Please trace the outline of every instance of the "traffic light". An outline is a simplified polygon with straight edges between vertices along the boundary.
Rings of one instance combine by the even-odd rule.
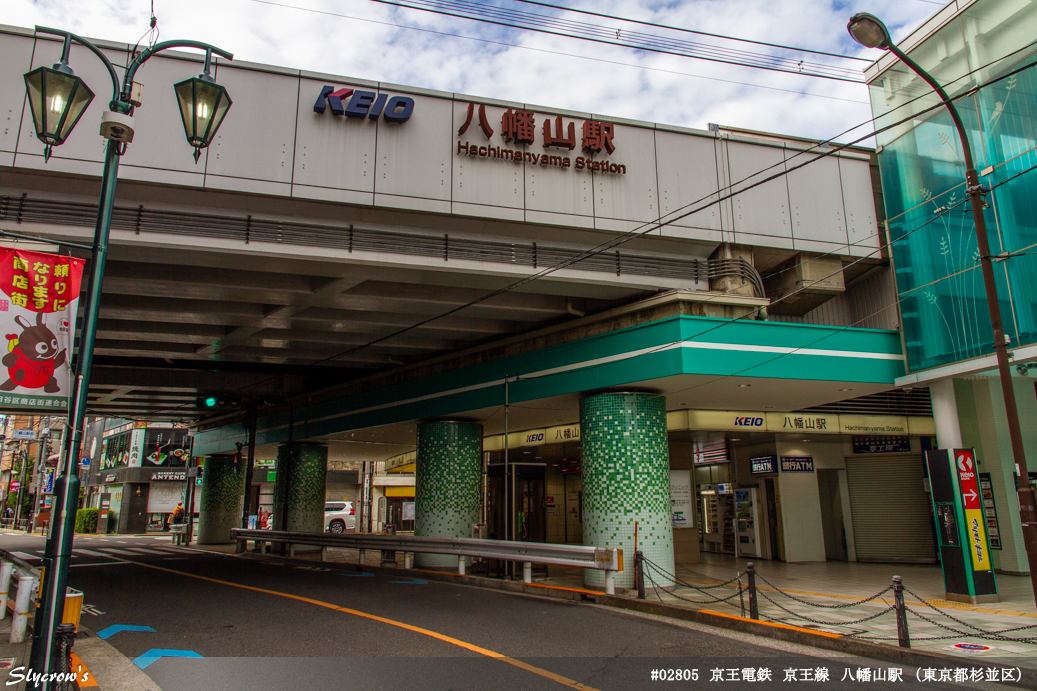
[[[205,410],[217,411],[218,410],[238,410],[241,406],[241,401],[239,397],[231,395],[207,395],[199,399],[199,407]]]

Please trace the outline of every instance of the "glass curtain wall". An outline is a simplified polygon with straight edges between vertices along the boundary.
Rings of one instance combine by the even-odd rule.
[[[925,83],[899,62],[869,85],[878,134],[879,160],[909,370],[915,371],[992,353],[992,336],[971,208],[965,188],[962,152],[955,129],[939,99]],[[980,0],[908,53],[946,88],[964,120],[982,183],[992,189],[984,209],[992,254],[996,256],[995,271],[1003,317],[1011,348],[1037,342],[1037,130],[1037,3],[1021,0]]]

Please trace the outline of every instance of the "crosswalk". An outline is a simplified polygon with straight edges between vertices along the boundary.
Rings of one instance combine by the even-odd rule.
[[[106,547],[99,547],[95,549],[73,548],[72,553],[73,557],[83,557],[104,558],[119,561],[124,561],[126,557],[155,556],[168,556],[179,555],[190,551],[173,546],[166,546],[153,545],[146,547],[128,547],[124,548]],[[23,551],[13,551],[9,553],[20,559],[28,561],[40,561],[45,550],[39,549],[31,552]]]

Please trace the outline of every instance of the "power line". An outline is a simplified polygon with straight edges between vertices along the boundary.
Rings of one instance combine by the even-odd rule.
[[[725,48],[704,44],[666,38],[638,32],[627,32],[624,37],[623,31],[531,13],[521,12],[460,0],[370,0],[377,3],[502,26],[507,28],[531,31],[631,49],[660,53],[791,74],[863,84],[864,79],[859,70],[777,56]]]
[[[867,101],[845,98],[735,80],[708,76],[588,56],[574,54],[495,40],[452,33],[398,23],[367,18],[287,4],[270,0],[248,0],[251,2],[280,8],[393,27],[418,32],[541,53],[655,72],[700,79],[792,94],[800,96],[826,99],[868,105]]]
[[[766,42],[695,30],[622,17],[575,8],[562,6],[534,0],[516,0],[514,1],[570,12],[577,13],[658,28],[733,41],[741,42],[799,52],[808,53],[870,63],[874,61],[869,59],[822,51]]]

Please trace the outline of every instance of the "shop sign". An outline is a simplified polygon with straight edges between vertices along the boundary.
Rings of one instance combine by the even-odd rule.
[[[777,458],[773,455],[756,457],[750,459],[751,469],[751,474],[768,474],[777,472]]]
[[[954,449],[955,465],[959,481],[959,488],[962,497],[969,547],[974,571],[991,571],[990,558],[986,534],[986,522],[982,506],[980,490],[977,477],[974,453],[971,449]]]
[[[416,502],[412,501],[407,502],[402,502],[401,520],[406,521],[414,521],[416,513],[415,510]]]
[[[893,453],[910,452],[910,441],[908,436],[854,436],[852,441],[854,454]]]
[[[732,483],[717,483],[717,494],[726,495],[733,494]]]
[[[814,472],[814,463],[812,457],[787,457],[783,456],[781,459],[781,472]]]
[[[103,478],[102,482],[107,483],[114,482],[117,477],[117,473],[108,473]]]
[[[691,470],[670,470],[670,488],[672,529],[694,528],[694,508],[692,495]]]
[[[999,527],[992,487],[991,473],[978,473],[979,483],[987,529],[991,549],[998,550],[1002,549],[999,531]]]
[[[850,415],[840,415],[839,420],[842,433],[847,434],[908,435],[907,417],[893,416],[872,416]]]
[[[0,406],[52,411],[66,408],[70,382],[69,359],[74,328],[69,328],[77,312],[84,259],[5,248],[0,251],[0,327],[7,340],[7,350],[0,361],[6,371],[0,371]]]
[[[55,470],[54,468],[48,468],[44,471],[44,475],[42,479],[42,494],[53,494]]]
[[[10,483],[9,493],[10,492],[17,492],[21,485],[20,481],[15,480]]]
[[[415,103],[412,98],[404,96],[390,96],[384,93],[378,94],[374,92],[345,87],[337,88],[324,84],[313,107],[314,113],[323,114],[329,105],[333,115],[344,116],[349,118],[377,120],[381,115],[386,122],[402,124],[408,121],[413,113]]]
[[[184,482],[187,478],[187,474],[186,470],[158,470],[152,472],[150,476],[151,481],[175,481]]]

